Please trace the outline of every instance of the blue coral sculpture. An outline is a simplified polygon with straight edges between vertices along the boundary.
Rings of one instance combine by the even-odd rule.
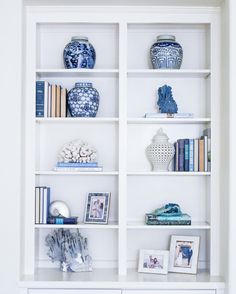
[[[159,111],[162,113],[166,113],[170,114],[177,113],[178,111],[178,107],[176,102],[173,97],[172,92],[172,88],[166,84],[158,89],[158,93],[157,106],[159,107]]]

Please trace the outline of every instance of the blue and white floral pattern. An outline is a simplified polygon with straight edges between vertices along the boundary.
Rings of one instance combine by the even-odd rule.
[[[96,89],[92,87],[92,83],[76,83],[74,88],[71,89],[68,94],[68,106],[70,113],[72,117],[96,117],[99,105],[99,94],[97,90]]]
[[[71,69],[72,68],[87,68],[91,69],[94,68],[95,63],[96,59],[96,53],[94,47],[85,39],[73,39],[72,37],[72,41],[66,45],[63,55],[65,68]]]
[[[151,61],[154,69],[180,69],[182,63],[183,55],[183,51],[181,45],[176,42],[173,40],[167,41],[169,40],[158,40],[157,42],[153,44],[150,50]]]

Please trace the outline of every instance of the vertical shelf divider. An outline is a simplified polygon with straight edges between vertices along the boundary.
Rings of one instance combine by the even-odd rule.
[[[119,250],[118,255],[118,267],[119,275],[126,275],[127,271],[127,265],[126,267],[127,259],[127,205],[127,159],[126,161],[127,155],[127,22],[120,22],[119,25],[119,182],[118,186],[119,204],[119,214],[119,227],[118,246]]]

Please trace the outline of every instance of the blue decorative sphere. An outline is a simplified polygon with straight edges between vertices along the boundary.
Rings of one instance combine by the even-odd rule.
[[[74,88],[71,89],[68,93],[68,108],[70,113],[72,117],[96,117],[99,105],[99,95],[98,91],[94,88],[92,87],[92,83],[76,83]]]
[[[65,48],[63,53],[64,63],[65,68],[69,69],[76,68],[86,68],[90,69],[94,68],[95,63],[96,59],[96,53],[94,47],[88,42],[88,38],[86,37],[72,37],[72,38],[71,42],[67,44]]]
[[[182,63],[183,55],[183,51],[181,45],[175,41],[175,37],[170,35],[161,35],[157,37],[157,42],[153,44],[150,50],[150,54],[152,65],[154,69],[180,69]]]

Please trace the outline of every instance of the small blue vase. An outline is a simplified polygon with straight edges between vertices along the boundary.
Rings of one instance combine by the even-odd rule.
[[[152,65],[154,69],[180,69],[182,63],[183,55],[183,51],[181,45],[175,41],[175,36],[169,35],[161,35],[157,37],[157,42],[153,44],[150,50],[150,54]]]
[[[96,53],[94,47],[88,42],[88,38],[79,36],[77,37],[72,37],[71,42],[67,44],[65,48],[63,53],[64,63],[65,68],[69,69],[76,68],[86,68],[90,69],[94,68],[95,63],[96,59]]]
[[[83,83],[77,82],[79,83],[76,83],[74,88],[71,89],[68,93],[68,108],[70,113],[72,117],[96,117],[99,105],[99,95],[98,91],[94,88],[92,87],[92,83]]]

